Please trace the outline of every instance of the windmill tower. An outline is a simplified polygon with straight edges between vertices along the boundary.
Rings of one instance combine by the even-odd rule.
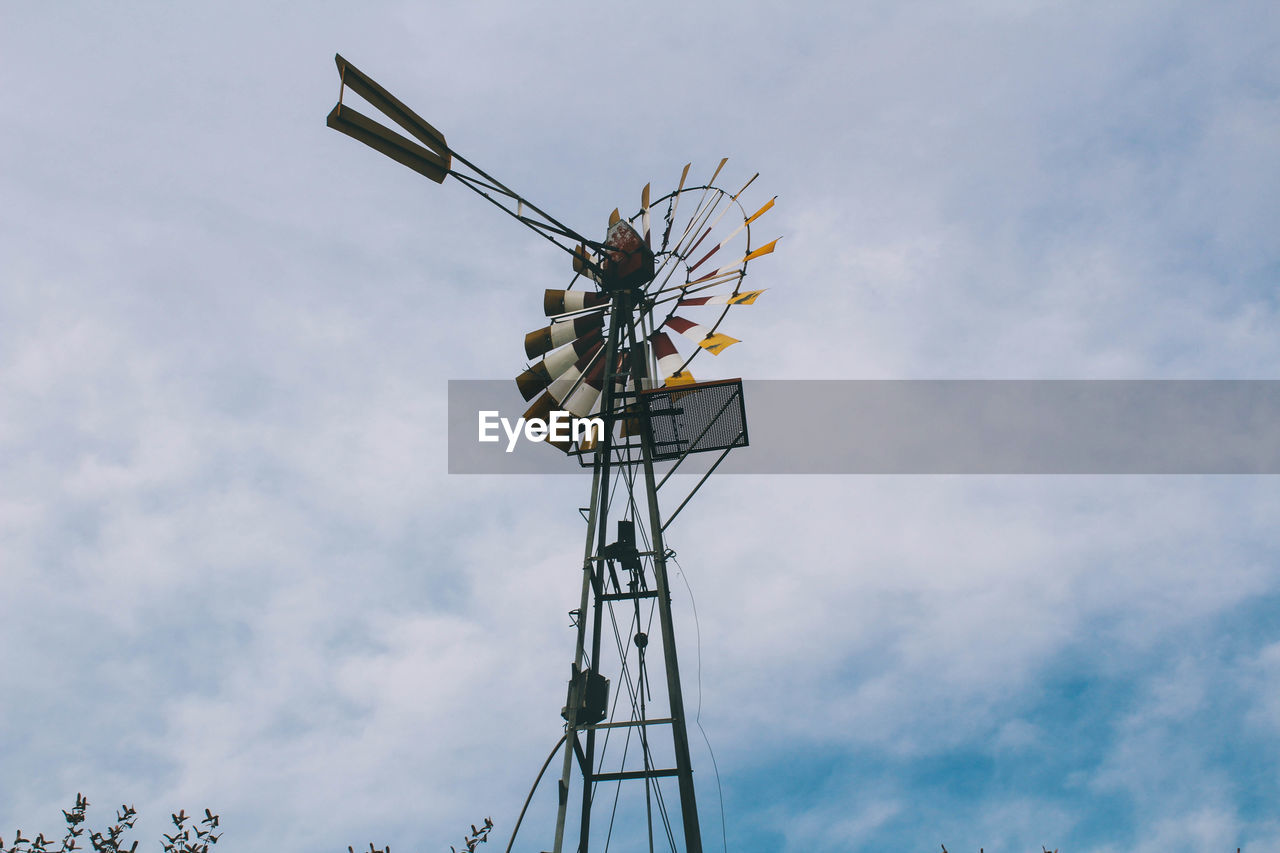
[[[690,182],[687,164],[674,190],[653,200],[646,185],[634,216],[613,211],[603,240],[592,240],[569,228],[452,150],[442,134],[339,55],[340,96],[326,123],[440,184],[449,175],[572,256],[573,277],[566,289],[545,291],[543,308],[549,324],[526,336],[525,351],[532,364],[515,380],[529,407],[524,418],[599,417],[603,430],[548,436],[548,442],[592,472],[578,605],[570,614],[576,638],[563,717],[566,732],[542,769],[562,750],[552,851],[606,849],[625,835],[632,850],[642,826],[648,848],[701,853],[702,843],[689,745],[689,719],[683,694],[672,614],[670,560],[663,533],[731,449],[748,444],[741,380],[695,382],[688,367],[703,350],[717,355],[737,340],[718,330],[731,306],[752,304],[762,292],[741,290],[749,262],[772,252],[777,240],[752,248],[751,225],[775,203],[771,199],[750,215],[739,200],[754,178],[733,194],[715,185],[726,161],[722,160],[705,183]],[[678,481],[670,480],[692,454],[720,454],[665,519],[659,504]],[[350,90],[409,134],[411,139],[374,121],[343,102]],[[692,343],[682,355],[670,334]],[[512,835],[512,847],[524,816],[523,810]]]

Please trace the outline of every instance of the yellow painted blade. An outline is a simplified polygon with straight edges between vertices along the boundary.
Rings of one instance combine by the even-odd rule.
[[[729,346],[740,341],[738,339],[719,333],[715,333],[702,340],[698,345],[715,355],[717,355]]]
[[[746,224],[749,225],[766,212],[773,207],[776,200],[776,196],[770,200],[746,220]]]
[[[696,382],[692,374],[686,370],[678,372],[666,378],[664,385],[670,387],[692,384]]]
[[[727,304],[732,305],[749,305],[754,303],[758,297],[765,291],[761,290],[749,291],[740,293],[730,298]]]
[[[616,207],[610,215],[609,220],[609,226],[610,228],[617,223],[620,219],[620,215],[619,211]]]
[[[749,261],[768,254],[772,253],[776,244],[780,238],[774,240],[762,247],[752,252],[745,256],[744,261]]]

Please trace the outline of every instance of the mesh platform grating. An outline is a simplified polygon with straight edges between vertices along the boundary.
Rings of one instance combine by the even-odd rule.
[[[732,379],[659,388],[643,392],[640,398],[649,415],[648,421],[653,435],[654,457],[658,461],[678,458],[687,450],[692,453],[747,446],[748,441],[741,379]]]

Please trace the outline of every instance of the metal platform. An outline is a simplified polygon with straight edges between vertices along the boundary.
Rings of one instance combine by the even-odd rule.
[[[647,416],[644,420],[652,432],[655,461],[673,460],[690,453],[725,450],[749,445],[741,379],[729,379],[657,388],[641,392],[639,400]]]

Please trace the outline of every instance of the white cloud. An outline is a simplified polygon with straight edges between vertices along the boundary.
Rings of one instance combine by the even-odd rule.
[[[4,69],[0,249],[0,665],[9,693],[0,829],[49,827],[80,789],[103,815],[109,798],[136,800],[151,836],[168,809],[214,806],[235,842],[281,849],[447,843],[488,810],[506,828],[557,731],[578,586],[582,478],[462,478],[444,474],[444,380],[515,375],[521,334],[539,325],[539,291],[565,281],[565,259],[455,186],[435,187],[322,127],[336,91],[335,48],[422,110],[466,155],[582,228],[693,160],[697,169],[728,153],[735,181],[760,169],[759,198],[781,196],[764,222],[785,240],[751,275],[769,294],[733,318],[745,341],[702,372],[781,377],[1268,377],[1278,361],[1273,271],[1275,28],[1261,5],[1219,10],[1007,5],[764,9],[662,5],[631,10],[389,6],[104,13],[85,7],[17,10],[0,41]],[[796,844],[849,848],[898,833],[929,795],[917,773],[931,761],[978,754],[1011,768],[1033,753],[1066,763],[1074,783],[1037,781],[1018,795],[973,778],[975,802],[944,799],[921,820],[1025,847],[1050,829],[1096,850],[1256,845],[1276,836],[1234,781],[1243,760],[1213,751],[1229,722],[1183,740],[1183,725],[1214,712],[1217,686],[1238,691],[1253,745],[1272,746],[1273,638],[1263,619],[1229,630],[1275,592],[1275,486],[1263,479],[717,478],[670,531],[699,605],[703,717],[729,791],[730,819]],[[789,802],[749,819],[734,811],[799,743],[829,755],[841,776],[801,810]],[[1062,699],[1089,737],[1075,761],[1053,741],[1069,727],[1043,709],[1065,678],[1117,689],[1106,708]],[[1092,790],[1137,797],[1136,829],[1089,827]],[[678,630],[691,680],[695,626],[677,583]],[[1194,654],[1231,640],[1231,655]]]

